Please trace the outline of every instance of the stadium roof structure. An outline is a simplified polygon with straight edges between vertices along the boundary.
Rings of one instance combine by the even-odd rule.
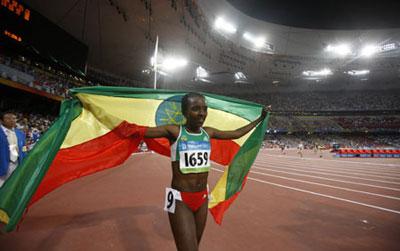
[[[40,0],[25,0],[26,3],[74,36],[89,46],[89,65],[119,75],[136,79],[148,74],[152,67],[149,59],[153,56],[157,35],[159,39],[159,52],[166,57],[171,55],[183,57],[188,61],[187,71],[179,71],[169,77],[175,82],[186,82],[195,78],[193,74],[200,65],[222,83],[234,83],[234,73],[243,72],[249,82],[278,82],[303,77],[302,72],[324,66],[333,68],[334,73],[368,69],[375,75],[375,67],[382,74],[400,75],[400,27],[392,20],[392,16],[388,17],[388,29],[353,29],[322,29],[300,28],[272,23],[251,17],[245,13],[255,8],[249,4],[255,4],[255,0],[209,0],[187,1],[144,0],[140,1],[116,0],[68,0],[62,1]],[[380,53],[373,58],[361,57],[364,46],[372,46],[395,46],[388,52]],[[352,53],[343,57],[327,52],[328,46],[345,44],[351,46]],[[335,3],[345,9],[347,2],[335,1],[322,1],[327,4]],[[222,16],[226,22],[219,26],[222,30],[216,29],[215,21]],[[345,12],[338,12],[333,23],[342,23],[340,14]],[[300,26],[307,26],[299,19],[287,24],[294,24],[298,22]],[[307,5],[301,9],[297,2],[292,9],[298,9],[301,13]],[[361,5],[357,12],[364,13],[363,9]],[[233,33],[223,31],[230,27]],[[228,26],[228,21],[232,21],[233,27]],[[399,9],[389,5],[395,11]],[[314,9],[322,6],[321,2]],[[288,5],[288,1],[280,1]],[[294,10],[288,10],[289,15]]]

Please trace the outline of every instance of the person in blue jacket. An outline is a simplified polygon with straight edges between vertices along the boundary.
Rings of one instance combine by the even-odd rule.
[[[0,186],[1,188],[5,181],[10,177],[13,172],[22,161],[25,156],[25,134],[20,130],[16,128],[16,123],[17,121],[15,113],[8,111],[1,114],[0,137]]]

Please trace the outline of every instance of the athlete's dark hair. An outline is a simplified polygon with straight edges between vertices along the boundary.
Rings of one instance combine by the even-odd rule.
[[[182,114],[184,114],[185,116],[189,103],[189,99],[197,97],[205,99],[205,98],[202,94],[193,92],[189,93],[188,93],[182,97],[181,106]]]

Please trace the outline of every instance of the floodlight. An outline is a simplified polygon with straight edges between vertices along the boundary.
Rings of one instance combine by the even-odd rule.
[[[317,72],[317,74],[322,76],[331,75],[332,73],[333,72],[329,69],[326,68],[324,69],[319,72]]]
[[[248,82],[247,78],[243,72],[237,72],[235,73],[234,74],[234,83],[248,83]]]
[[[353,76],[359,76],[366,75],[370,73],[370,70],[349,70],[351,71],[347,71],[346,73]]]
[[[236,72],[234,75],[234,76],[236,80],[247,80],[247,77],[243,74],[245,73],[240,72]]]
[[[361,51],[361,56],[368,57],[369,57],[379,52],[379,46],[373,45],[367,45],[363,47]]]
[[[378,53],[391,51],[397,49],[397,44],[395,43],[386,43],[388,44],[378,45],[367,45],[363,47],[360,54],[362,55],[360,56],[368,57]]]
[[[380,50],[383,51],[390,51],[396,49],[397,47],[396,43],[387,43],[389,44],[385,44],[380,47]]]
[[[337,45],[329,45],[326,47],[326,51],[342,56],[344,56],[348,55],[352,53],[350,46],[347,44],[341,44]]]
[[[188,63],[188,61],[184,58],[180,57],[176,57],[170,56],[171,57],[167,57],[164,59],[160,59],[159,57],[157,64],[157,68],[159,68],[160,69],[156,71],[159,72],[160,72],[160,70],[169,72],[173,71],[179,68],[181,68],[187,65]],[[152,67],[153,66],[154,68],[155,61],[154,57],[151,57],[150,62]]]
[[[247,32],[246,31],[243,35],[243,38],[250,42],[254,44],[255,47],[262,47],[264,46],[266,42],[264,37],[257,37]]]
[[[145,74],[149,75],[151,73],[150,69],[144,69],[143,68],[142,73]]]
[[[199,66],[196,69],[196,78],[206,78],[210,75],[208,73],[203,67]]]
[[[326,76],[331,75],[333,74],[331,70],[327,68],[325,68],[319,71],[303,71],[303,73],[302,74],[306,76],[311,77]]]
[[[178,57],[166,57],[161,64],[161,68],[167,71],[173,71],[179,68],[181,68],[187,65],[188,63],[188,61],[186,59]]]
[[[225,20],[221,17],[219,17],[215,20],[214,27],[218,30],[219,30],[232,34],[236,33],[237,29],[234,24],[232,24]]]

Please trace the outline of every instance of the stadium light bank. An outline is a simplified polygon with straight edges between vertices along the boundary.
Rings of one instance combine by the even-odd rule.
[[[398,49],[399,46],[395,43],[394,42],[392,43],[388,43],[381,45],[366,45],[361,49],[360,56],[365,57],[370,57],[376,54],[386,52],[392,51]]]
[[[238,72],[234,73],[234,82],[235,84],[242,83],[247,84],[249,83],[247,78],[245,74],[242,72]]]
[[[347,44],[341,44],[337,45],[329,45],[325,48],[325,52],[326,51],[339,56],[347,56],[351,54],[352,54],[352,52],[351,47]]]
[[[211,81],[207,79],[209,76],[210,75],[207,70],[203,68],[203,67],[199,65],[196,69],[194,81],[198,81],[202,82],[211,83]]]
[[[326,68],[323,69],[318,71],[307,70],[309,71],[303,71],[302,74],[306,80],[314,80],[318,82],[323,79],[327,78],[328,76],[333,74],[333,73],[330,69]]]
[[[370,70],[352,70],[345,72],[345,73],[352,76],[364,76],[369,74],[370,72]]]
[[[218,17],[215,21],[214,26],[215,29],[225,32],[225,33],[234,34],[237,32],[237,29],[235,25],[227,21],[223,18],[222,17]]]
[[[400,47],[399,46],[397,42],[390,42],[392,43],[387,43],[379,45],[375,44],[368,44],[363,46],[360,50],[354,51],[352,50],[350,45],[348,44],[328,45],[325,49],[325,51],[330,53],[334,55],[337,55],[342,57],[351,55],[355,56],[366,57],[364,58],[371,57],[377,54],[384,53],[396,50]]]
[[[266,40],[265,38],[260,36],[258,37],[248,32],[246,32],[243,34],[243,38],[249,42],[251,42],[256,48],[260,48],[266,45]]]
[[[176,56],[168,56],[161,60],[158,60],[162,62],[157,62],[157,68],[166,72],[172,73],[173,72],[177,70],[186,66],[187,66],[188,62],[188,60],[182,57]],[[154,57],[152,57],[151,60],[151,65],[154,66]]]
[[[303,71],[303,73],[302,74],[307,77],[325,77],[329,75],[332,75],[333,73],[330,69],[326,68],[323,69],[319,71],[310,71],[312,70],[307,71]]]

